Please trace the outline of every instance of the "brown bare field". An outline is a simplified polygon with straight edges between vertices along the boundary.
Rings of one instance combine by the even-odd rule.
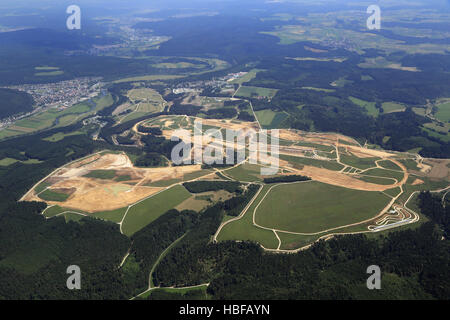
[[[420,167],[420,173],[425,174],[429,173],[430,172],[432,167],[428,165],[426,165],[422,163],[418,163],[417,166],[419,169]]]
[[[196,120],[201,120],[203,124],[203,125],[219,127],[219,128],[235,130],[247,130],[252,129],[256,131],[260,130],[256,122],[237,122],[235,123],[230,120],[207,119],[196,118]]]
[[[68,208],[80,210],[91,213],[95,212],[115,210],[135,203],[161,190],[163,188],[137,187],[132,187],[128,185],[119,183],[111,183],[103,185],[94,185],[81,181],[72,180],[67,182],[71,185],[76,188],[76,192],[70,196],[68,200],[63,203],[63,206]],[[57,204],[61,205],[61,203],[57,203],[49,202],[49,204]],[[78,181],[80,184],[76,185]]]
[[[426,164],[422,164],[421,172],[427,172],[427,177],[432,178],[438,179],[442,179],[447,177],[449,173],[449,169],[447,165],[449,165],[450,164],[450,160],[444,159],[427,159],[427,160]]]
[[[198,212],[205,208],[210,204],[208,201],[204,200],[195,199],[194,195],[181,203],[177,206],[175,208],[176,210],[181,211],[188,210],[192,210]]]
[[[164,180],[181,179],[187,174],[200,171],[201,165],[156,168],[135,168],[126,154],[110,154],[108,153],[103,155],[97,154],[77,162],[71,164],[58,170],[49,177],[46,182],[51,183],[50,190],[61,192],[61,190],[70,190],[70,196],[65,202],[57,202],[47,201],[49,205],[57,204],[61,206],[86,212],[95,212],[112,210],[124,207],[135,203],[163,189],[162,188],[143,186],[145,184]],[[115,175],[114,179],[120,177],[129,177],[126,182],[119,182],[112,179],[102,179],[85,176],[94,170],[115,170]],[[27,194],[24,200],[29,201],[42,201],[34,191]],[[134,185],[130,184],[132,181]]]
[[[305,165],[302,170],[297,170],[298,173],[309,177],[313,180],[332,185],[343,187],[350,189],[365,191],[383,191],[397,187],[403,183],[399,183],[391,185],[380,185],[371,183],[356,179],[346,174],[322,168],[319,168]]]
[[[233,195],[225,190],[219,190],[221,191],[200,193],[193,196],[187,199],[180,204],[174,208],[180,211],[187,210],[193,210],[198,212],[207,207],[219,201],[229,200]],[[203,199],[203,197],[209,197],[210,201]]]
[[[299,131],[298,130],[280,129],[279,132],[281,139],[288,140],[295,142],[306,142],[331,146],[334,146],[338,140],[341,140],[352,144],[356,143],[354,139],[340,134],[330,133],[314,133]]]
[[[283,129],[279,131],[279,137],[282,139],[296,142],[297,141],[301,141],[303,137],[295,131]]]
[[[412,184],[413,186],[420,185],[424,183],[424,181],[420,179],[416,179]]]
[[[383,151],[365,148],[354,146],[346,146],[347,150],[353,154],[361,158],[368,157],[389,158],[394,156],[394,154]]]

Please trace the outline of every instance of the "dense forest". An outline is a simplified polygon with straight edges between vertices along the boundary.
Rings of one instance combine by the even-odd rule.
[[[450,210],[449,201],[446,197],[442,198],[439,194],[435,195],[427,191],[420,194],[418,198],[418,204],[422,212],[429,217],[436,223],[441,226],[441,227],[444,232],[444,237],[448,239],[450,235]]]
[[[354,137],[363,142],[368,141],[389,150],[405,151],[416,148],[421,148],[420,154],[427,157],[446,158],[450,155],[450,143],[432,136],[421,128],[431,120],[413,112],[411,107],[422,107],[430,100],[450,95],[449,87],[450,79],[447,71],[417,72],[413,75],[409,72],[387,69],[361,69],[355,65],[365,56],[351,58],[342,63],[330,62],[310,62],[290,60],[281,62],[276,60],[262,61],[260,66],[270,70],[258,74],[248,85],[280,89],[272,100],[251,99],[255,110],[269,109],[280,112],[285,111],[291,116],[282,123],[283,127],[312,131],[339,132]],[[367,101],[373,101],[379,111],[383,102],[395,101],[403,103],[406,107],[404,112],[381,113],[376,117],[369,115],[365,109],[352,101],[349,97],[354,97]],[[342,87],[334,87],[329,84],[340,78],[345,79],[347,83]],[[325,93],[321,91],[304,89],[311,86],[330,91]],[[411,58],[423,63],[425,56],[415,56]],[[372,81],[361,81],[362,74],[371,77]],[[450,65],[443,65],[445,71]],[[387,136],[391,139],[385,140]]]
[[[212,191],[225,190],[231,193],[242,193],[242,184],[238,181],[195,181],[191,182],[187,182],[182,185],[190,192],[193,193],[199,193],[208,192]]]
[[[276,177],[264,178],[264,183],[268,184],[277,183],[281,183],[286,182],[284,183],[294,182],[307,181],[311,180],[311,178],[305,176],[297,175],[290,175],[286,176],[282,176]]]
[[[34,99],[27,93],[9,89],[0,88],[0,120],[15,115],[23,113],[31,112],[33,109]]]
[[[136,51],[137,59],[108,56],[98,56],[87,53],[95,45],[105,45],[117,43],[117,39],[104,34],[100,37],[88,32],[69,32],[59,27],[55,30],[47,28],[34,28],[0,33],[0,74],[0,86],[15,85],[27,83],[51,83],[81,77],[102,77],[107,80],[111,80],[130,76],[154,74],[178,74],[179,70],[175,69],[159,68],[150,63],[148,59],[139,59],[140,52]],[[36,70],[36,66],[51,66],[58,67],[62,73],[46,77],[40,76]],[[190,60],[188,61],[207,70],[213,68],[206,63]],[[182,71],[187,73],[197,71],[197,68],[187,68]],[[155,57],[154,63],[165,61],[164,58]],[[166,61],[186,61],[186,59],[175,59],[171,58]]]

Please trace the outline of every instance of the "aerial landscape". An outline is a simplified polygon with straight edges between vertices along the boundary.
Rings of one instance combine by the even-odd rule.
[[[262,300],[450,300],[450,2],[446,0],[387,1],[339,0],[245,0],[87,1],[19,0],[0,3],[0,300]],[[247,306],[239,314],[258,314],[264,311]],[[179,316],[189,310],[176,309]]]

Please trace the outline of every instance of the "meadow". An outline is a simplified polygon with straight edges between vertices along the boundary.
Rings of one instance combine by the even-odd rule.
[[[366,101],[353,97],[349,97],[350,100],[354,103],[366,109],[367,113],[368,114],[374,117],[376,117],[378,116],[380,112],[378,111],[380,110],[375,107],[375,102],[370,102]]]
[[[265,88],[259,87],[247,86],[243,86],[239,88],[240,89],[236,92],[236,96],[241,97],[247,98],[256,97],[260,96],[261,97],[273,98],[277,92],[279,90],[275,89]]]
[[[261,174],[261,166],[256,164],[251,164],[246,162],[238,166],[225,171],[224,173],[228,176],[231,177],[236,180],[240,181],[251,182],[262,181]]]
[[[450,102],[446,102],[448,103],[444,103],[436,105],[436,107],[438,110],[435,115],[436,118],[441,121],[446,122],[450,122]]]
[[[266,248],[271,249],[276,249],[278,246],[278,241],[275,235],[272,231],[259,228],[252,223],[253,212],[258,204],[271,187],[267,185],[264,185],[262,190],[250,207],[246,213],[241,219],[233,221],[224,226],[217,237],[218,241],[236,240],[243,241],[251,241],[259,243]]]
[[[286,184],[273,187],[259,206],[255,214],[257,224],[265,227],[292,232],[307,233],[314,233],[323,231],[329,229],[362,221],[373,217],[379,213],[388,203],[389,198],[379,192],[370,192],[354,190],[328,185],[318,182],[303,182],[299,183]]]
[[[286,113],[280,112],[275,112],[270,109],[266,109],[264,110],[256,111],[255,113],[261,126],[265,129],[276,128],[280,128],[283,121],[287,119],[290,116]]]
[[[340,158],[341,162],[347,165],[360,169],[364,170],[365,169],[376,167],[376,163],[375,162],[376,160],[380,160],[380,158],[372,157],[374,158],[360,158],[352,155],[344,154],[340,154]]]
[[[190,197],[192,196],[182,185],[176,185],[176,186],[157,194],[130,207],[126,216],[122,223],[122,231],[125,235],[130,236],[137,232],[156,219],[168,211],[172,209]]]

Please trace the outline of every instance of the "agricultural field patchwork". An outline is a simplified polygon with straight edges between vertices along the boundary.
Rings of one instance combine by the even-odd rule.
[[[411,153],[388,152],[380,149],[371,149],[346,136],[332,133],[312,133],[282,128],[280,132],[280,157],[278,174],[269,177],[262,175],[263,164],[251,164],[247,159],[242,163],[214,168],[197,165],[173,166],[169,160],[164,166],[144,168],[133,166],[136,156],[131,153],[103,151],[73,162],[56,170],[30,190],[22,199],[28,201],[45,201],[49,207],[42,213],[49,219],[63,215],[67,221],[79,221],[85,218],[101,219],[119,225],[121,233],[132,236],[161,217],[170,210],[201,212],[218,203],[228,203],[236,197],[244,201],[236,215],[225,215],[214,237],[215,241],[236,240],[247,240],[256,242],[268,250],[281,252],[294,251],[307,247],[313,242],[339,234],[384,232],[397,227],[409,227],[421,218],[405,206],[415,192],[427,188],[444,188],[450,179],[446,162],[434,160],[424,160]],[[130,130],[137,139],[156,134],[169,139],[175,130],[182,128],[193,132],[198,117],[180,115],[164,115],[137,122]],[[229,191],[219,190],[191,193],[183,184],[197,181],[235,181],[256,189],[252,196],[247,198]],[[225,119],[203,119],[202,133],[212,129],[222,132],[226,129],[258,129],[257,123]],[[255,112],[262,126],[276,126],[277,112],[263,110]],[[128,94],[135,100],[158,98],[154,91],[134,89]],[[77,131],[65,134],[54,134],[43,138],[49,142],[57,142],[68,136],[81,134]],[[202,140],[201,149],[205,149],[211,141],[207,138]],[[295,176],[306,177],[306,181],[292,182]],[[12,160],[6,158],[1,161],[4,166],[13,164]],[[217,100],[203,100],[212,107]]]

